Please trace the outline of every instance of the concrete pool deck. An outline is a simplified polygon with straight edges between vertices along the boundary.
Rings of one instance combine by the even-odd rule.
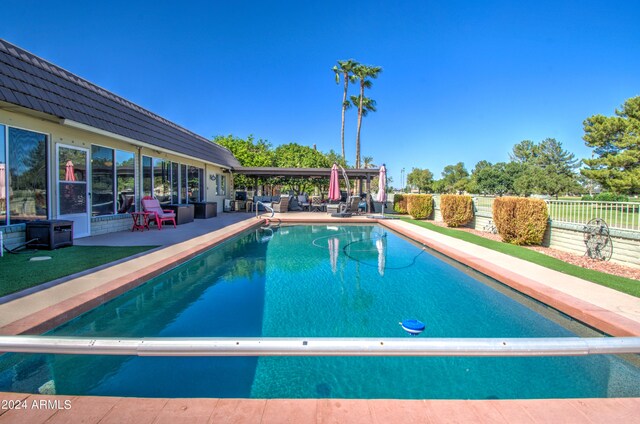
[[[291,400],[265,399],[146,399],[99,397],[45,396],[14,393],[0,393],[0,401],[22,399],[31,407],[26,410],[0,409],[0,422],[137,422],[232,422],[247,423],[292,422],[296,423],[389,422],[437,423],[442,422],[540,422],[572,422],[581,423],[640,422],[640,398],[618,399],[492,400],[369,400],[313,399]],[[171,235],[172,229],[139,233],[122,232],[83,239],[81,244],[125,245],[136,242],[164,246],[132,261],[125,261],[92,274],[79,277],[37,293],[0,305],[0,334],[39,334],[128,290],[194,256],[210,247],[260,223],[252,214],[222,214],[219,229],[207,228],[205,222],[182,225]],[[561,310],[610,334],[621,335],[640,335],[640,299],[459,240],[398,220],[384,220],[381,224],[406,236],[410,237],[525,293]],[[361,217],[345,219],[333,218],[323,213],[295,213],[276,216],[284,223],[370,223],[374,220]],[[56,405],[36,409],[31,406],[44,399],[58,401]],[[71,410],[59,409],[53,406],[64,405],[64,400],[71,400]]]
[[[4,393],[0,393],[0,400],[26,401],[26,409],[0,410],[0,423],[40,424],[71,423],[81,422],[89,424],[152,423],[156,424],[193,423],[253,423],[334,424],[352,423],[356,424],[423,423],[499,423],[503,424],[522,423],[604,424],[619,423],[631,424],[640,422],[640,398],[600,399],[508,400],[371,400],[335,399],[180,399],[50,396]],[[54,401],[49,407],[38,408],[41,401]]]

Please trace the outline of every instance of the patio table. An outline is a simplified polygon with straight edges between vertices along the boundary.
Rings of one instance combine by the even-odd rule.
[[[145,227],[149,231],[149,213],[145,212],[130,212],[133,221],[132,232],[136,230],[144,231]]]

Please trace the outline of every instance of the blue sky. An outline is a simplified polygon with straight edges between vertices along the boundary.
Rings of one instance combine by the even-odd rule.
[[[291,142],[317,146],[321,151],[340,150],[340,107],[343,87],[335,84],[331,68],[338,59],[354,58],[362,63],[382,66],[384,71],[367,94],[377,101],[378,111],[363,119],[362,154],[374,157],[375,164],[386,163],[395,185],[400,186],[400,169],[429,168],[438,178],[445,165],[463,161],[470,171],[479,160],[506,161],[511,147],[521,140],[554,137],[580,158],[591,156],[582,139],[582,120],[594,114],[610,115],[628,98],[640,95],[640,2],[634,1],[421,1],[205,1],[201,2],[133,1],[92,2],[4,0],[0,36],[64,68],[208,138],[218,135],[253,136],[269,140],[274,145]],[[348,162],[355,162],[356,110],[347,111],[346,142]]]

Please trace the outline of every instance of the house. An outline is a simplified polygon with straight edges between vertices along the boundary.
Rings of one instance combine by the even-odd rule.
[[[14,45],[0,38],[0,228],[8,244],[24,241],[25,222],[41,219],[62,219],[74,221],[74,237],[81,237],[131,228],[131,218],[128,213],[139,209],[141,197],[149,195],[157,197],[162,204],[216,201],[220,212],[228,195],[228,170],[240,164],[229,150]]]

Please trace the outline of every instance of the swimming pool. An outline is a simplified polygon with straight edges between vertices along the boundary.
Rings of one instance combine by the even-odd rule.
[[[115,337],[408,337],[397,323],[404,318],[418,318],[428,326],[420,337],[546,337],[595,336],[591,330],[475,272],[378,226],[338,226],[314,225],[250,231],[47,333],[58,336]],[[637,365],[614,356],[497,358],[441,357],[234,357],[175,358],[8,354],[0,357],[0,390],[39,393],[163,397],[348,398],[451,398],[464,399],[640,396],[640,370]]]

